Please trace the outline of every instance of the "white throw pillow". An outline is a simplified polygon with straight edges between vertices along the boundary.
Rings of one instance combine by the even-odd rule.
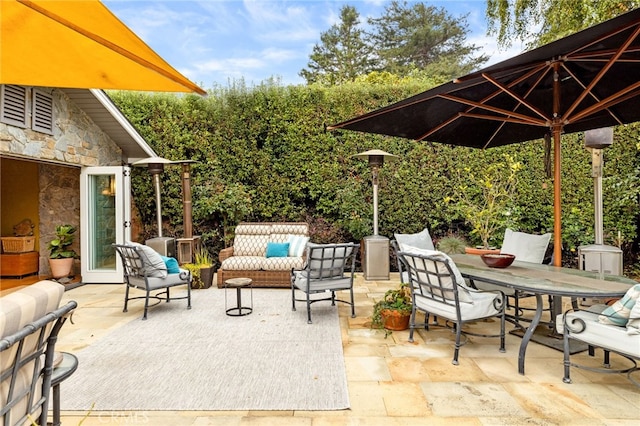
[[[458,287],[458,298],[460,302],[472,303],[473,301],[470,295],[470,289],[466,284],[464,279],[454,261],[445,253],[435,250],[421,249],[413,247],[409,247],[405,252],[409,254],[425,256],[433,256],[443,261],[448,261],[454,275],[453,279],[447,279],[443,280],[442,285],[445,288],[453,288],[453,283],[454,279]],[[447,273],[446,266],[438,264],[437,271],[433,268],[433,263],[429,262],[426,267],[430,272]],[[443,295],[449,299],[453,299],[453,293]],[[427,281],[427,277],[421,278],[425,281]]]
[[[130,245],[134,245],[138,250],[143,252],[141,258],[143,262],[143,266],[141,273],[149,272],[146,276],[163,278],[167,277],[168,273],[166,265],[160,254],[150,247],[139,243],[131,242]]]
[[[551,237],[551,233],[547,233],[542,235],[537,235],[514,231],[508,228],[506,228],[501,249],[501,253],[511,254],[515,256],[517,261],[521,261],[542,264]]]
[[[412,234],[403,234],[395,233],[394,236],[396,240],[401,251],[406,251],[408,247],[414,247],[420,249],[431,250],[435,250],[431,237],[427,228],[424,229],[424,230],[418,233]]]
[[[289,257],[300,257],[303,255],[306,248],[306,245],[309,240],[309,237],[298,235],[288,235],[289,249]]]

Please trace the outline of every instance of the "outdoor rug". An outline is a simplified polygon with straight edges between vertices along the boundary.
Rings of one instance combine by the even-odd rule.
[[[152,307],[145,322],[138,317],[75,354],[79,360],[78,370],[61,385],[61,410],[70,410],[117,410],[337,410],[350,408],[337,307],[326,301],[312,305],[312,324],[307,324],[305,303],[296,302],[297,312],[291,310],[291,291],[281,289],[253,289],[253,313],[243,317],[232,317],[225,315],[225,290],[211,288],[192,292],[192,310],[186,310],[185,301],[173,301]],[[242,301],[245,306],[249,303],[248,290],[244,289]],[[235,302],[235,291],[231,289],[229,302]]]

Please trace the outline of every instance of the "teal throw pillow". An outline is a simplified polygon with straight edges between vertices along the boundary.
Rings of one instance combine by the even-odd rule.
[[[287,257],[289,252],[289,242],[285,243],[267,242],[266,258],[277,257]]]
[[[179,273],[181,272],[179,266],[177,259],[170,257],[162,256],[161,254],[161,257],[165,264],[166,265],[168,274],[174,274]]]

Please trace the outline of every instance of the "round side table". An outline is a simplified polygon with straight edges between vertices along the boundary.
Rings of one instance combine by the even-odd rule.
[[[228,316],[243,316],[251,314],[253,309],[252,279],[248,278],[232,278],[227,280],[224,282],[225,294],[225,311]],[[250,306],[242,306],[242,294],[241,290],[247,287],[250,291]],[[228,304],[228,294],[229,290],[234,288],[236,291],[236,302],[235,306],[229,307]]]
[[[52,426],[61,426],[60,411],[60,383],[71,376],[76,370],[78,366],[78,360],[75,355],[65,352],[60,352],[59,355],[62,356],[62,361],[53,369],[51,379],[51,385],[53,393],[52,415],[53,419]]]

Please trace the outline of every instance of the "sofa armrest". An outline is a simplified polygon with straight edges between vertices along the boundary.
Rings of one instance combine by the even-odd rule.
[[[233,246],[221,250],[219,253],[219,259],[220,265],[226,259],[232,256],[233,256],[234,249]]]

